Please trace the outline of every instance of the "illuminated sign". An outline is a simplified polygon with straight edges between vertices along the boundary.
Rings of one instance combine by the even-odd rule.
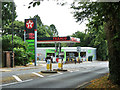
[[[25,19],[25,28],[26,34],[30,35],[27,33],[35,33],[33,32],[37,29],[36,26],[37,28],[36,23],[36,19]]]
[[[38,38],[38,41],[65,41],[70,40],[70,37],[42,37]]]
[[[32,29],[34,25],[34,22],[32,20],[28,20],[26,23],[26,27],[29,29]]]
[[[29,33],[29,39],[34,39],[35,37],[34,38],[34,33]]]
[[[67,37],[53,37],[53,40],[57,40],[58,41],[63,40],[61,41],[67,40]]]

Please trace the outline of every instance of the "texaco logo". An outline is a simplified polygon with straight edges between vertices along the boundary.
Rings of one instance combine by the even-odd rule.
[[[29,29],[32,29],[34,25],[34,22],[32,20],[28,20],[26,23],[26,27]]]

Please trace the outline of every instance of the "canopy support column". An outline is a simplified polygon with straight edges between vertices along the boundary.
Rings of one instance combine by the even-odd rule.
[[[55,43],[55,61],[56,59],[56,41]]]

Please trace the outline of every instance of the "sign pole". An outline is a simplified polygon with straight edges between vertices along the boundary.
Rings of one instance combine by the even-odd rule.
[[[36,26],[35,33],[35,67],[37,64],[37,52],[36,54],[37,48],[37,19],[35,17],[36,24],[35,28]]]
[[[24,36],[24,41],[28,42],[29,47],[28,47],[30,52],[31,52],[34,54],[30,57],[34,60],[34,64],[36,67],[37,63],[37,52],[36,54],[37,48],[37,19],[36,18],[34,19],[25,19],[25,30],[24,34],[25,38]]]
[[[59,60],[60,58],[60,41],[59,43]]]

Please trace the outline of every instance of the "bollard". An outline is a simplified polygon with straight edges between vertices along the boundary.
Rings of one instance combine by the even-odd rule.
[[[58,64],[58,69],[61,69],[62,71],[63,67],[63,60],[61,59],[59,59]]]
[[[52,62],[50,60],[50,71],[52,71]]]
[[[68,57],[68,61],[69,63],[69,59]]]
[[[58,62],[58,68],[61,69],[61,59],[59,59]]]
[[[46,66],[47,70],[50,70],[50,62],[52,61],[48,60],[47,61],[47,65]]]
[[[62,58],[61,65],[61,69],[63,69],[63,60]]]

